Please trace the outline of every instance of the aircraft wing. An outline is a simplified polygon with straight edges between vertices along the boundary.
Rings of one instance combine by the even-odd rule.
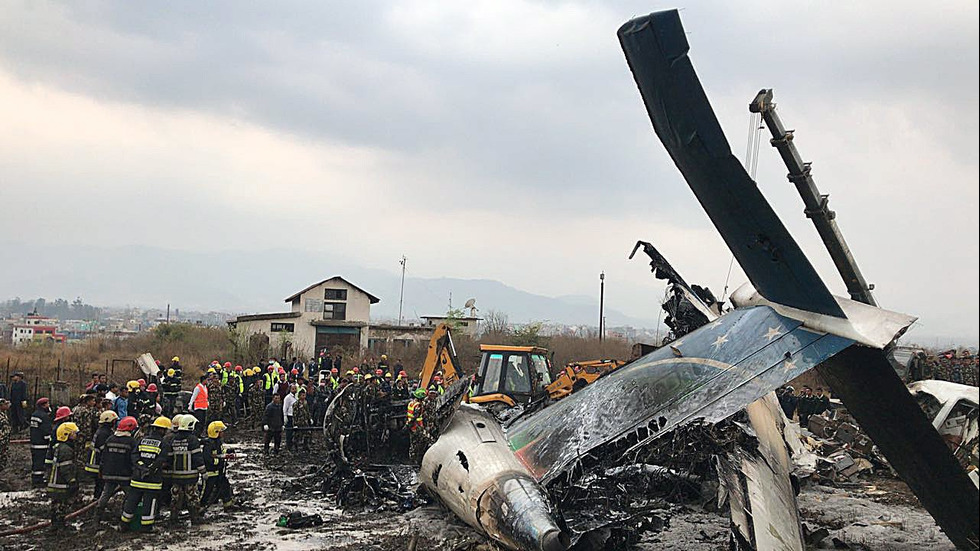
[[[767,305],[732,311],[675,342],[613,372],[536,414],[517,422],[508,429],[507,438],[516,455],[538,481],[546,483],[597,448],[620,439],[624,442],[624,452],[694,419],[716,422],[732,415],[766,394],[853,344],[852,340],[807,329],[798,321],[781,315]]]

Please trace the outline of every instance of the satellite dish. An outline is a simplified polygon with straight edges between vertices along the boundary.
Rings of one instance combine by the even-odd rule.
[[[471,298],[465,303],[464,308],[465,308],[470,310],[470,317],[476,317],[476,311],[478,310],[475,306],[476,298]]]

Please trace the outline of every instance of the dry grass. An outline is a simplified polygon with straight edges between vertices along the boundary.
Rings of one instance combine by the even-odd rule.
[[[169,324],[145,333],[126,338],[102,337],[67,344],[39,343],[15,348],[9,345],[0,345],[0,374],[8,381],[10,372],[23,371],[32,390],[36,379],[40,385],[59,380],[68,383],[73,395],[80,393],[94,372],[107,373],[111,381],[122,383],[141,375],[133,360],[147,351],[166,365],[172,356],[179,356],[187,374],[196,375],[199,369],[214,360],[229,361],[246,365],[251,359],[237,357],[229,332],[222,328],[202,327],[186,324]],[[554,352],[553,363],[557,369],[574,360],[611,359],[629,359],[630,344],[618,339],[607,339],[600,343],[597,338],[557,337],[540,337],[539,344]],[[427,349],[426,343],[395,350],[377,350],[359,355],[351,351],[346,354],[345,366],[355,366],[362,360],[375,364],[382,353],[388,353],[392,366],[399,358],[411,376],[417,376],[424,362]],[[515,344],[513,336],[504,334],[489,335],[479,339],[457,334],[454,339],[460,361],[465,372],[475,372],[480,362],[479,344]]]

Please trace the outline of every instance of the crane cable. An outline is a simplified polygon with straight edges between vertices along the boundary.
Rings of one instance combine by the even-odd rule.
[[[745,160],[744,164],[752,180],[755,181],[757,171],[762,131],[764,128],[762,122],[760,113],[750,113],[746,146]],[[726,299],[735,258],[733,253],[731,257],[726,277],[722,297],[719,304],[724,304]]]

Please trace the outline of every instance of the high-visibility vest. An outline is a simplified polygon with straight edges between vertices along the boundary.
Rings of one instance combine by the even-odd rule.
[[[272,374],[268,372],[264,374],[264,390],[270,390],[273,388],[274,380]]]
[[[209,405],[208,396],[208,390],[206,386],[202,383],[198,383],[197,387],[198,391],[197,395],[194,400],[193,409],[197,410],[200,409],[208,409]]]

